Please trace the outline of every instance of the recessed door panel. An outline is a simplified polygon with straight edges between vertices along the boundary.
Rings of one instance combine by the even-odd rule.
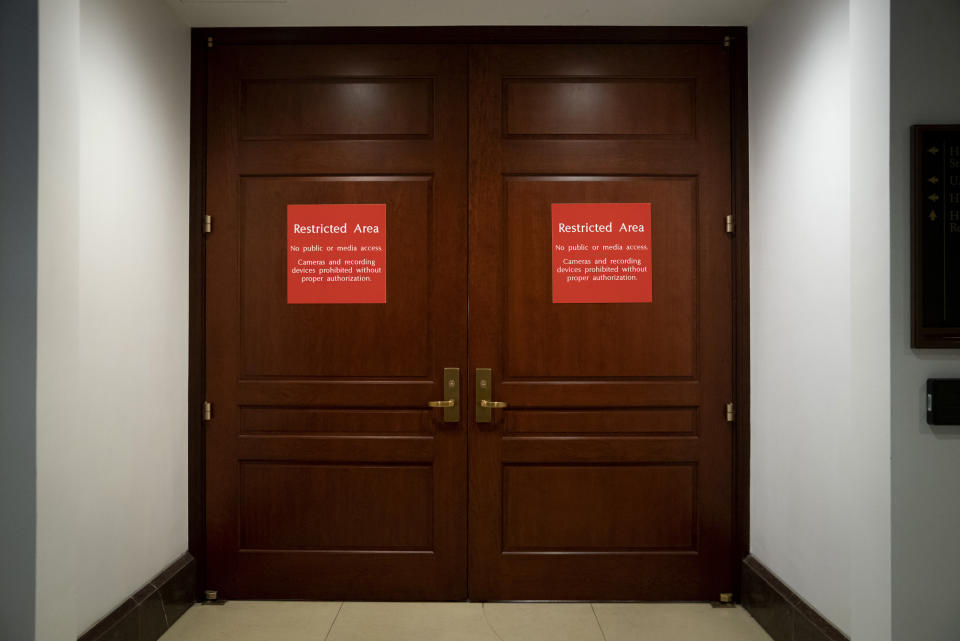
[[[520,552],[580,551],[593,552],[691,551],[695,549],[696,524],[696,466],[689,464],[672,465],[505,465],[503,480],[503,548],[505,553]]]
[[[281,79],[261,78],[242,81],[241,88],[240,125],[242,140],[354,139],[427,138],[432,135],[434,127],[433,109],[434,85],[432,78],[370,77],[351,77],[328,76],[317,78],[299,78]]]
[[[544,378],[639,377],[689,378],[696,374],[697,278],[697,183],[694,177],[590,176],[508,176],[504,183],[504,282],[503,325],[505,329],[503,378],[508,379]],[[553,303],[550,286],[552,273],[551,204],[592,202],[651,203],[652,216],[651,248],[652,252],[653,304],[614,303],[590,305]],[[557,341],[558,336],[577,336],[577,341]]]
[[[349,376],[429,377],[433,358],[429,327],[431,320],[428,302],[431,282],[429,263],[434,235],[432,207],[433,179],[429,176],[245,177],[240,180],[240,269],[242,304],[242,342],[244,373],[247,377],[303,376],[316,377]],[[287,259],[286,215],[288,205],[311,204],[384,204],[386,209],[386,304],[288,304],[286,271]],[[333,235],[332,246],[342,244]]]
[[[433,548],[433,473],[430,465],[366,465],[313,463],[244,462],[240,471],[240,545],[242,550],[349,550],[367,552],[382,550],[415,550],[430,552]]]
[[[544,77],[540,78],[509,78],[504,80],[504,115],[503,130],[505,137],[529,136],[582,138],[689,137],[695,132],[695,82],[690,78]]]

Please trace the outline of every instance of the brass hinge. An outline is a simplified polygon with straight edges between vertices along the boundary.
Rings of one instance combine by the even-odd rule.
[[[724,36],[723,46],[729,48],[734,37],[730,36]]]
[[[202,409],[202,417],[203,421],[210,421],[212,418],[212,404],[208,401],[204,401]]]
[[[210,35],[207,39],[207,46],[208,48],[212,48],[213,46],[213,37],[211,36]]]
[[[736,415],[735,412],[735,406],[733,402],[729,402],[726,406],[726,418],[727,422],[734,423]]]
[[[203,221],[203,229],[204,233],[211,233],[212,229],[212,216],[208,215],[205,215]]]
[[[735,227],[734,218],[732,214],[726,216],[725,221],[725,228],[727,233],[733,235]]]
[[[224,605],[225,601],[219,598],[219,595],[217,590],[208,589],[204,591],[204,605]]]
[[[711,607],[716,608],[734,608],[735,606],[733,602],[733,594],[729,592],[720,593],[718,601],[711,602]]]

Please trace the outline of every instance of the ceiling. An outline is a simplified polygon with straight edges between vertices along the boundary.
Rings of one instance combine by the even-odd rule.
[[[344,0],[338,2],[319,0],[165,0],[187,25],[198,27],[322,26],[423,26],[446,25],[550,25],[713,26],[750,25],[770,0]]]

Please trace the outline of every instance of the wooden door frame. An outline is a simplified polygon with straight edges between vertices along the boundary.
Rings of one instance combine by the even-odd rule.
[[[743,27],[574,27],[527,26],[521,27],[344,27],[290,28],[201,28],[191,30],[191,95],[189,248],[188,488],[189,552],[197,561],[197,599],[201,599],[206,586],[204,444],[201,410],[204,399],[205,258],[202,226],[205,207],[207,49],[219,45],[324,44],[714,44],[728,46],[731,57],[731,147],[732,205],[737,228],[733,239],[734,353],[737,414],[733,466],[733,557],[730,561],[736,599],[740,594],[740,563],[749,553],[750,390],[749,317],[749,194],[747,83],[747,29]]]

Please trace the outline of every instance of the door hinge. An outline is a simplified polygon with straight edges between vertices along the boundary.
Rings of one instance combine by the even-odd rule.
[[[212,229],[212,215],[204,215],[203,224],[203,229],[204,233],[211,233]]]
[[[731,45],[733,38],[733,36],[724,36],[723,46],[727,48],[729,48]]]
[[[735,227],[733,215],[727,215],[725,219],[725,228],[727,233],[733,235]]]
[[[213,46],[213,37],[211,36],[210,35],[207,39],[207,46],[208,48],[212,48]]]
[[[720,594],[720,598],[719,599],[720,603],[724,603],[725,604],[733,602],[733,594],[729,592],[725,592]]]
[[[726,406],[726,418],[727,422],[733,423],[736,417],[736,413],[735,406],[733,402],[729,402]]]
[[[225,600],[219,598],[218,590],[206,589],[204,592],[204,605],[225,605]]]
[[[202,408],[202,421],[210,421],[212,418],[212,404],[208,401],[204,401]]]

